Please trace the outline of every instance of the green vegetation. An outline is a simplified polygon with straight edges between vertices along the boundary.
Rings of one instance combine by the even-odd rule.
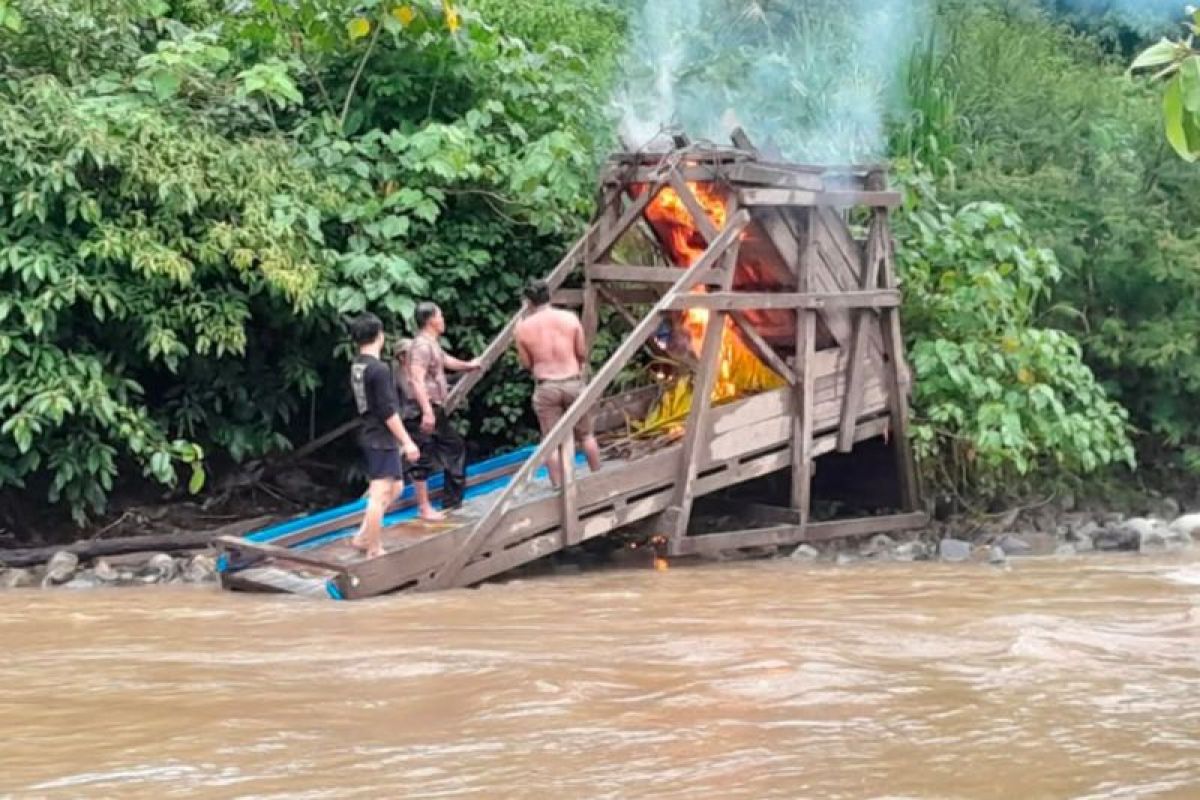
[[[116,483],[142,478],[198,491],[211,471],[285,450],[347,415],[342,319],[369,306],[402,330],[415,300],[429,295],[448,309],[456,350],[476,351],[509,316],[524,278],[551,266],[591,212],[595,164],[615,142],[608,98],[616,84],[645,72],[646,59],[621,60],[636,3],[595,0],[246,0],[93,0],[84,10],[68,0],[0,0],[0,461],[0,492],[22,488],[85,518],[100,511]],[[792,151],[827,156],[831,142],[858,149],[886,143],[909,199],[896,221],[906,297],[906,334],[918,382],[915,412],[924,467],[938,486],[987,500],[1131,461],[1130,435],[1156,458],[1200,466],[1200,423],[1190,411],[1200,400],[1200,275],[1194,239],[1200,204],[1200,173],[1170,151],[1193,155],[1192,57],[1175,44],[1166,110],[1181,113],[1168,142],[1161,130],[1159,86],[1124,74],[1134,55],[1167,29],[1159,16],[1128,20],[1102,0],[1064,10],[1032,0],[939,0],[929,35],[910,50],[858,70],[881,38],[862,35],[854,3],[726,3],[728,18],[688,46],[684,88],[713,86],[722,102],[756,107],[775,142]],[[471,406],[470,425],[495,444],[521,437],[529,386],[506,364]],[[848,118],[841,111],[866,101],[890,109],[889,120]],[[829,84],[830,62],[851,78],[845,93],[810,90]],[[832,63],[813,42],[843,40],[857,31]],[[1164,48],[1140,63],[1166,66]]]

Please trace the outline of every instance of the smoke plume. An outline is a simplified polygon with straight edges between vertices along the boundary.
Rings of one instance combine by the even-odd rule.
[[[625,79],[615,98],[623,136],[629,145],[642,148],[662,129],[682,129],[693,137],[727,143],[730,128],[740,124],[760,143],[771,143],[790,159],[826,162],[851,162],[881,157],[885,150],[885,121],[889,112],[900,110],[904,94],[899,83],[905,61],[930,24],[927,0],[807,0],[798,3],[773,0],[645,0],[633,21],[633,33],[626,57]]]

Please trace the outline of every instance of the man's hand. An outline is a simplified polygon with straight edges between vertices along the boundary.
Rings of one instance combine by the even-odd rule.
[[[420,430],[424,433],[428,434],[433,432],[435,425],[435,415],[430,411],[422,414],[420,425]]]
[[[465,371],[473,372],[474,371],[478,371],[482,369],[482,364],[480,358],[476,358],[466,362]]]
[[[404,456],[410,463],[416,463],[420,458],[420,451],[418,447],[413,441],[410,440],[403,444],[402,448]]]

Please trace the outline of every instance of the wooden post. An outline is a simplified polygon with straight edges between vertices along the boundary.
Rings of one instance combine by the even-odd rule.
[[[801,532],[808,525],[811,509],[812,448],[813,440],[813,398],[815,374],[814,364],[816,329],[816,311],[811,309],[796,309],[796,338],[794,371],[797,379],[794,387],[795,411],[792,456],[792,506],[799,514]],[[809,291],[813,262],[816,257],[816,209],[806,209],[804,213],[805,221],[801,255],[797,265],[797,291],[802,294]]]
[[[576,484],[574,467],[575,457],[574,436],[572,430],[572,435],[567,436],[553,457],[560,459],[561,489],[561,507],[562,515],[561,534],[563,547],[570,547],[580,541],[580,525],[578,517],[578,489]]]
[[[586,351],[590,353],[595,343],[595,338],[599,324],[599,298],[597,294],[597,285],[589,273],[589,268],[602,257],[594,248],[587,253],[584,274],[583,303],[581,314],[581,322],[584,330]],[[601,238],[607,238],[607,234],[614,229],[621,215],[621,189],[617,186],[610,186],[605,189],[602,195],[603,206],[599,211],[599,229],[597,241]]]
[[[916,512],[920,506],[920,490],[909,433],[909,417],[905,355],[899,317],[899,307],[891,307],[882,310],[882,334],[884,354],[887,360],[886,375],[897,475],[904,511]],[[885,288],[895,289],[897,285],[894,263],[894,254],[890,236],[885,233],[884,245],[883,280]]]
[[[709,415],[712,405],[712,396],[721,367],[721,351],[728,315],[726,310],[709,311],[697,370],[693,375],[692,403],[686,420],[681,459],[682,472],[681,479],[676,485],[672,503],[662,518],[668,537],[668,553],[673,554],[679,543],[686,535],[695,494],[694,490],[699,464],[698,450],[710,442]],[[740,247],[740,240],[734,240],[722,259],[721,290],[727,292],[732,288]],[[736,201],[732,201],[727,211],[731,215],[737,212]],[[685,184],[683,191],[691,195]]]
[[[870,351],[868,334],[870,330],[868,323],[876,320],[876,312],[870,308],[852,309],[853,321],[849,353],[847,382],[838,441],[838,451],[849,452],[853,446],[855,429],[860,408],[867,359]],[[887,209],[873,209],[872,220],[865,248],[860,287],[864,291],[878,289],[881,264],[886,256],[886,238],[888,215]]]

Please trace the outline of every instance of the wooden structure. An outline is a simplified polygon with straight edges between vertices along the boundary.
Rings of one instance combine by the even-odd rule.
[[[325,582],[331,595],[350,599],[392,591],[471,585],[563,548],[635,523],[663,537],[668,555],[703,554],[743,547],[792,544],[919,527],[925,524],[907,434],[908,377],[901,336],[888,213],[901,202],[881,167],[829,168],[770,163],[761,158],[741,132],[728,149],[685,145],[666,154],[620,153],[611,158],[602,174],[598,217],[547,278],[559,303],[579,307],[588,339],[594,338],[605,310],[631,328],[619,347],[593,375],[582,395],[529,456],[485,469],[473,480],[490,488],[440,527],[404,520],[385,529],[386,556],[366,560],[344,542],[360,513],[352,512],[267,540],[222,538],[224,583],[234,589],[294,590],[272,577],[281,571]],[[679,439],[637,460],[609,462],[595,475],[579,472],[571,432],[583,414],[598,410],[597,430],[611,429],[643,416],[654,400],[655,386],[608,398],[605,391],[653,339],[665,318],[697,309],[706,310],[708,320],[694,358],[693,401]],[[813,520],[811,490],[814,465],[821,456],[885,436],[895,456],[898,508],[886,515],[834,520]],[[689,535],[693,501],[703,495],[779,471],[790,471],[790,503],[759,512],[759,528]],[[781,388],[712,404],[727,328],[781,379]],[[482,354],[483,372],[469,374],[454,388],[447,404],[457,406],[512,345],[516,314]],[[651,242],[659,263],[618,264],[613,250],[629,234]],[[547,457],[561,457],[566,477],[563,491],[529,490],[529,483]],[[662,214],[669,199],[675,216]]]

